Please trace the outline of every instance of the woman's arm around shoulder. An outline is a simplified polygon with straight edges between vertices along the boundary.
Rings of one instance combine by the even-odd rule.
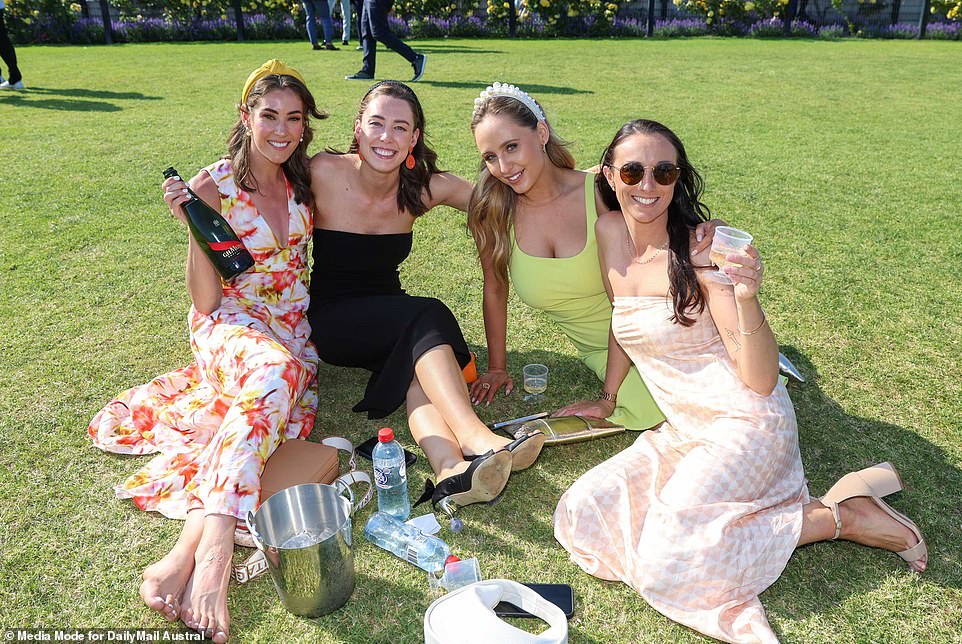
[[[438,205],[444,205],[454,208],[463,212],[467,212],[469,199],[474,186],[467,180],[448,172],[431,175],[430,186],[431,197],[429,201],[425,193],[425,200],[428,205],[428,209]]]

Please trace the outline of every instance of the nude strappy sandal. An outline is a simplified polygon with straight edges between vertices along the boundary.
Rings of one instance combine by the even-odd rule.
[[[844,475],[819,501],[831,510],[836,524],[833,540],[839,537],[842,528],[838,505],[848,499],[861,496],[870,498],[877,506],[898,522],[913,532],[918,540],[917,545],[897,553],[904,561],[912,563],[923,559],[927,554],[927,548],[921,533],[916,524],[907,517],[896,511],[881,499],[886,496],[901,491],[904,487],[894,467],[887,461],[864,469]]]

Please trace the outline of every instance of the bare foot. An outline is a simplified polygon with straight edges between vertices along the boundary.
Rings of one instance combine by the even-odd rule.
[[[868,497],[853,497],[841,503],[838,508],[841,514],[842,530],[840,537],[863,545],[880,548],[897,553],[913,547],[919,543],[919,539],[912,530],[888,514]],[[916,572],[921,572],[927,568],[927,555],[915,561],[907,562],[910,568]]]
[[[182,614],[181,618],[188,627],[212,639],[216,644],[222,644],[228,640],[230,619],[227,606],[227,597],[233,549],[234,518],[217,515],[211,515],[206,518],[204,535],[197,549],[193,573],[188,582],[181,601]]]
[[[167,621],[172,622],[176,621],[180,612],[180,600],[194,567],[194,560],[193,553],[176,549],[168,553],[165,557],[146,568],[142,574],[143,581],[140,587],[140,595],[147,606],[152,610],[161,614]]]

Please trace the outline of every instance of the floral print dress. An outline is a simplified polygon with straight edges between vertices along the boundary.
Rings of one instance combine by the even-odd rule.
[[[193,363],[121,394],[102,409],[91,422],[87,430],[95,446],[105,451],[129,454],[159,454],[114,490],[119,498],[131,498],[139,508],[182,520],[190,510],[203,508],[206,514],[223,514],[241,518],[258,506],[261,474],[268,456],[286,439],[306,438],[314,425],[317,391],[311,387],[318,361],[307,318],[309,270],[306,251],[313,231],[313,215],[308,205],[296,203],[288,184],[289,244],[283,248],[266,221],[258,213],[251,196],[236,186],[229,160],[220,160],[206,169],[219,189],[222,213],[255,260],[255,267],[223,284],[222,305],[209,316],[191,308],[189,319]]]

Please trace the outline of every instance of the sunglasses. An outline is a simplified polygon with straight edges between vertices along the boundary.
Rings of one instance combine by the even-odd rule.
[[[641,162],[635,161],[631,161],[618,168],[610,164],[607,164],[610,169],[618,171],[621,179],[626,185],[632,186],[638,184],[644,179],[646,168]],[[661,185],[666,186],[673,184],[679,177],[681,168],[673,163],[665,161],[656,164],[650,168],[653,177],[656,182]]]

